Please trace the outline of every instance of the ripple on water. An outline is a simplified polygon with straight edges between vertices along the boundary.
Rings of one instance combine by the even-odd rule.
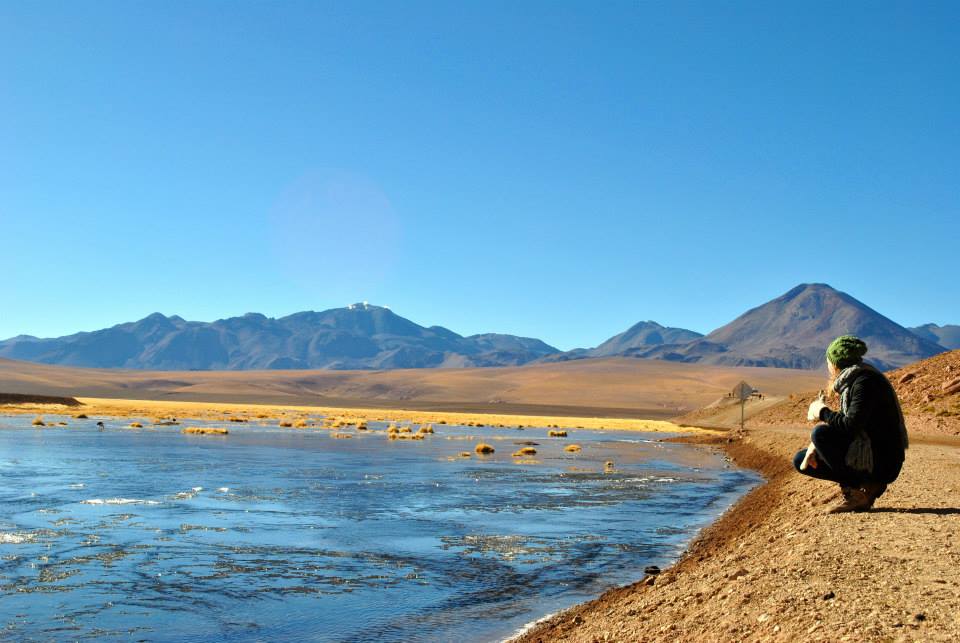
[[[756,480],[749,474],[727,469],[721,457],[683,445],[667,445],[632,434],[573,432],[584,450],[575,457],[563,452],[564,440],[546,440],[546,429],[528,428],[523,437],[538,442],[537,462],[517,463],[507,453],[460,459],[464,438],[497,442],[503,430],[441,426],[424,441],[395,444],[376,434],[335,441],[322,433],[248,426],[219,441],[186,440],[174,427],[134,433],[112,424],[103,432],[81,426],[57,433],[18,430],[15,417],[0,432],[0,451],[17,452],[17,461],[0,463],[8,484],[0,490],[0,592],[7,636],[20,640],[80,639],[113,640],[333,640],[346,641],[485,640],[507,635],[526,622],[633,578],[646,564],[666,565],[693,532]],[[606,460],[616,461],[615,471],[605,471]]]

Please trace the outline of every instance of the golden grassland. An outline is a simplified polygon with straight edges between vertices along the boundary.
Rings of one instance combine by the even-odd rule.
[[[94,398],[204,402],[280,406],[301,405],[350,409],[379,409],[382,414],[396,409],[481,414],[480,422],[490,424],[489,414],[499,415],[669,419],[707,405],[724,395],[743,379],[769,397],[822,388],[826,373],[771,368],[725,367],[625,358],[590,359],[499,368],[437,369],[403,369],[383,371],[153,371],[79,368],[38,364],[0,358],[0,392]]]
[[[651,432],[679,432],[702,431],[691,427],[684,427],[662,420],[590,417],[542,416],[508,414],[423,411],[396,409],[346,408],[315,406],[284,406],[278,405],[84,398],[77,398],[83,405],[82,414],[91,418],[100,417],[128,418],[139,424],[144,419],[155,424],[177,420],[196,419],[217,422],[277,422],[281,426],[300,428],[316,427],[325,428],[355,427],[362,431],[370,421],[393,422],[397,432],[411,433],[415,430],[410,425],[419,424],[418,435],[430,434],[433,430],[431,425],[440,424],[482,427],[561,427],[565,429],[604,429]],[[55,405],[24,404],[0,407],[3,413],[26,414],[75,414],[77,410]]]

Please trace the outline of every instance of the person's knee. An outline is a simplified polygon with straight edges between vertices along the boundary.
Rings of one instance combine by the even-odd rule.
[[[797,472],[805,473],[801,468],[802,462],[806,455],[806,449],[801,449],[803,450],[798,451],[793,460],[793,464]]]
[[[819,446],[825,444],[830,441],[830,427],[826,424],[819,424],[812,429],[811,437],[811,441],[815,445]]]

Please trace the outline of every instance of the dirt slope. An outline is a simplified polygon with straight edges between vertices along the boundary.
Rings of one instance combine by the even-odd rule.
[[[960,350],[953,350],[886,373],[901,401],[911,434],[960,435]],[[809,404],[817,395],[817,389],[810,389],[804,392],[791,395],[779,404],[755,414],[753,418],[757,423],[770,424],[795,424],[804,418]],[[830,403],[835,409],[838,402],[834,399]],[[825,377],[822,386],[827,386]]]

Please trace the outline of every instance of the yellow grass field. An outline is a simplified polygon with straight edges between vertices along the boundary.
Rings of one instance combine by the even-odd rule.
[[[422,411],[393,409],[325,407],[319,406],[292,406],[195,402],[177,402],[96,398],[76,398],[84,405],[79,409],[91,419],[100,417],[138,418],[161,420],[173,418],[180,420],[197,419],[230,422],[240,417],[252,423],[312,418],[318,427],[326,416],[340,421],[345,420],[353,425],[362,421],[376,421],[497,427],[551,427],[625,430],[655,432],[674,432],[694,430],[668,421],[641,419],[563,416],[540,416],[505,414]],[[78,414],[79,408],[44,404],[20,404],[0,407],[1,412],[21,414]],[[309,427],[311,423],[303,422],[303,428]]]

